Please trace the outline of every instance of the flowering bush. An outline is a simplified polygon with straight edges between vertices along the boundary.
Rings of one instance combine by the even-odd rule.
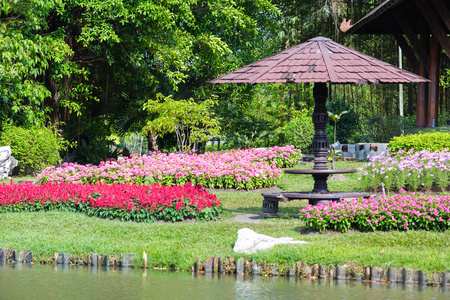
[[[408,190],[415,191],[421,188],[428,190],[434,188],[438,188],[443,191],[447,188],[449,183],[450,153],[448,149],[438,152],[433,152],[426,150],[416,152],[412,149],[407,152],[401,150],[391,156],[381,157],[372,157],[369,162],[363,165],[359,172],[361,183],[365,190],[375,190],[383,184],[387,190],[399,190],[403,188]]]
[[[180,221],[187,219],[209,220],[223,212],[218,199],[215,195],[209,193],[200,186],[194,186],[188,183],[183,186],[168,187],[155,184],[148,186],[143,186],[132,184],[109,184],[100,183],[92,184],[88,183],[84,185],[79,183],[45,183],[41,186],[28,183],[22,184],[2,184],[0,191],[0,213],[4,212],[31,211],[57,209],[83,212],[91,216],[96,216],[104,218],[136,221],[141,222],[152,222],[157,220]]]
[[[210,188],[223,188],[252,189],[273,186],[276,178],[281,176],[281,167],[293,166],[301,157],[301,151],[291,146],[275,147],[268,149],[251,149],[214,152],[198,155],[194,153],[185,154],[153,152],[148,155],[140,156],[133,156],[122,160],[103,162],[98,166],[73,164],[65,164],[61,167],[51,167],[44,170],[38,177],[39,182],[43,182],[104,183],[127,183],[146,184],[155,182],[165,186],[182,185],[188,182]]]
[[[401,194],[397,194],[391,197],[383,196],[377,200],[372,198],[360,200],[356,199],[348,201],[343,201],[338,203],[334,202],[324,205],[313,206],[309,205],[304,209],[300,210],[300,219],[304,220],[308,227],[319,230],[333,230],[344,232],[351,228],[358,230],[364,231],[385,230],[383,231],[398,230],[445,230],[450,228],[450,196],[428,196],[413,192],[408,195],[404,189]]]
[[[447,148],[450,143],[450,133],[446,132],[431,132],[427,133],[411,134],[393,137],[389,142],[388,148],[395,152],[401,150],[410,151],[408,150],[414,149],[417,151],[425,150],[434,151],[441,151]]]

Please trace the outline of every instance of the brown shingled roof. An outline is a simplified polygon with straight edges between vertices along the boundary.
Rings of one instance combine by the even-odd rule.
[[[243,67],[228,74],[211,81],[213,83],[254,83],[301,82],[324,82],[352,84],[381,83],[397,83],[428,82],[425,78],[404,70],[372,57],[338,44],[327,38],[317,37],[308,41]]]

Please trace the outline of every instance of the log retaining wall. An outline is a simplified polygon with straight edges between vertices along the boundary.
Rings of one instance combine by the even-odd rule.
[[[297,262],[291,265],[286,265],[259,263],[253,260],[242,257],[236,261],[234,257],[228,257],[225,259],[218,257],[212,257],[203,262],[197,257],[196,261],[192,267],[192,273],[197,274],[201,273],[212,274],[216,273],[261,276],[283,276],[313,279],[317,278],[335,280],[370,281],[374,282],[397,283],[440,286],[450,286],[450,272],[436,272],[429,274],[416,269],[406,268],[380,267],[370,267],[358,266],[350,264],[338,265],[331,265],[309,264],[302,262]],[[138,256],[134,253],[117,254],[109,255],[92,253],[83,258],[67,253],[55,253],[52,259],[48,259],[47,263],[66,265],[77,265],[97,267],[101,266],[110,267],[122,267],[126,268],[133,267],[133,260]],[[33,263],[33,258],[32,251],[28,249],[20,251],[10,248],[0,248],[0,262],[7,263]]]

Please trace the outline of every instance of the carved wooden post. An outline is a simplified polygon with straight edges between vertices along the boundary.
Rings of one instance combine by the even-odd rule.
[[[314,123],[315,133],[312,144],[315,157],[314,162],[314,170],[328,170],[327,163],[328,160],[327,155],[329,147],[329,143],[326,131],[326,127],[329,121],[326,103],[328,96],[328,92],[326,83],[315,83],[313,90],[313,94],[315,105],[314,111],[312,117],[313,125]],[[323,174],[317,173],[312,175],[315,182],[313,192],[329,192],[327,186],[327,178],[329,174]]]

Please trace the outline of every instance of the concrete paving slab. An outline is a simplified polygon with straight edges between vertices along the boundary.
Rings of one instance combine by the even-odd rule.
[[[238,215],[234,217],[234,220],[240,222],[254,223],[258,223],[259,221],[263,219],[264,218],[260,215],[254,214],[241,214],[243,215]]]

